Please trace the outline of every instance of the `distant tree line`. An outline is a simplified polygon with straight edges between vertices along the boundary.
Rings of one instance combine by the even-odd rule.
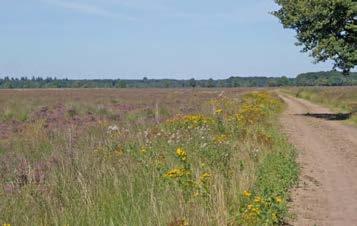
[[[337,71],[331,71],[327,72],[322,72],[306,73],[298,75],[296,78],[289,78],[285,76],[279,77],[230,77],[227,79],[220,79],[216,80],[212,79],[203,79],[199,80],[191,79],[187,80],[167,79],[149,79],[145,77],[142,79],[100,79],[82,80],[60,79],[49,77],[45,78],[37,77],[28,78],[24,77],[19,78],[9,77],[0,78],[0,89],[23,88],[169,88],[206,87],[210,88],[217,87],[268,87],[291,86],[332,86],[357,85],[357,73],[351,73],[347,76]]]
[[[352,72],[348,75],[344,75],[337,71],[333,70],[334,71],[324,72],[316,72],[304,73],[297,76],[295,80],[295,84],[298,86],[346,86],[357,85],[357,72]]]

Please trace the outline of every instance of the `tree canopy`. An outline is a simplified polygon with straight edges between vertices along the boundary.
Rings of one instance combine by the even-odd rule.
[[[297,45],[304,46],[302,51],[306,52],[310,52],[311,56],[315,58],[316,62],[325,61],[329,59],[334,61],[334,68],[341,68],[346,74],[357,65],[357,0],[274,0],[281,8],[272,14],[280,19],[284,27],[296,30],[298,40]]]

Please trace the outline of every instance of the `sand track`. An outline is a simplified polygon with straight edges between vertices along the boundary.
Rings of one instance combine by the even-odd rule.
[[[343,124],[341,121],[329,121],[297,115],[307,113],[326,113],[331,111],[325,108],[300,99],[285,95],[280,96],[286,102],[288,106],[281,118],[281,123],[283,131],[287,134],[291,143],[295,145],[298,151],[298,161],[301,166],[301,172],[299,184],[292,192],[292,210],[296,215],[296,219],[289,223],[293,225],[341,225],[346,226],[357,225],[357,128]]]

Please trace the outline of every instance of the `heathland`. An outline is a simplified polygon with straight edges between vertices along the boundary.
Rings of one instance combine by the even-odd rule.
[[[274,92],[254,89],[102,89],[30,90],[0,90],[0,222],[16,225],[223,225],[272,225],[281,224],[289,218],[287,203],[289,199],[289,189],[297,182],[298,168],[295,162],[295,151],[278,129],[278,117],[286,105]]]

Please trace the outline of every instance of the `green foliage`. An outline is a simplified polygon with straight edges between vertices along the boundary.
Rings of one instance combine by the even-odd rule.
[[[280,196],[274,196],[266,197],[258,195],[252,195],[246,192],[243,196],[241,200],[242,206],[237,216],[240,225],[254,226],[261,225],[283,225],[283,220],[287,214],[286,201]]]
[[[303,51],[310,51],[311,55],[316,59],[316,62],[332,59],[335,63],[335,67],[342,69],[346,73],[357,65],[357,2],[353,0],[275,0],[275,2],[281,6],[280,10],[273,12],[281,21],[284,27],[296,30],[297,33],[298,45],[304,45]]]
[[[340,86],[353,85],[357,85],[357,73],[350,73],[349,76],[345,76],[341,73],[337,71],[331,71],[329,72],[316,72],[299,74],[296,78],[295,83],[298,86]]]
[[[283,221],[289,217],[287,204],[289,196],[289,189],[297,182],[299,173],[298,165],[295,161],[296,157],[296,153],[292,145],[289,145],[284,137],[274,130],[265,131],[273,138],[275,144],[277,144],[276,149],[274,148],[263,158],[257,170],[257,178],[251,192],[246,190],[241,197],[241,207],[237,217],[241,225],[279,225],[284,223]]]
[[[298,172],[298,168],[295,162],[295,153],[292,147],[287,147],[287,149],[283,151],[276,150],[271,154],[265,158],[263,162],[258,171],[258,177],[256,185],[257,190],[256,192],[265,196],[278,195],[283,195],[283,196],[287,194],[287,189],[291,187],[297,180]]]

